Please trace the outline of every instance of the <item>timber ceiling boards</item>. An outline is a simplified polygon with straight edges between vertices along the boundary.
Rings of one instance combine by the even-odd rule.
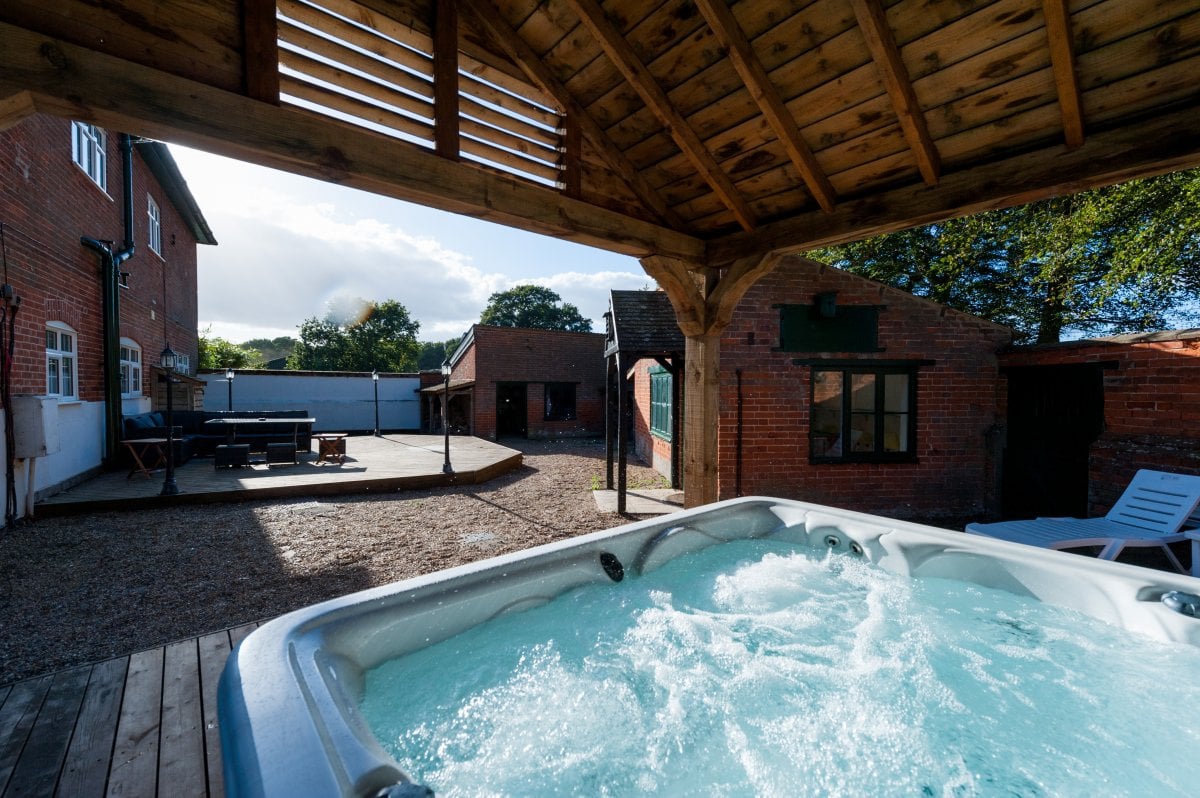
[[[1200,7],[1200,0],[608,0],[124,0],[118,5],[75,0],[6,0],[0,7],[0,69],[0,121],[10,125],[31,107],[98,120],[144,122],[144,130],[178,129],[207,141],[230,140],[228,152],[387,193],[641,256],[658,253],[712,266],[771,250],[793,250],[1200,164]],[[197,130],[202,118],[174,119],[171,108],[196,97],[216,98],[224,113],[243,108],[243,121],[211,119],[212,135]],[[301,128],[322,138],[310,148],[328,162],[309,168],[286,134]],[[139,103],[128,87],[156,85],[159,94]],[[293,121],[297,111],[320,119],[315,127]],[[128,85],[105,88],[129,65]],[[349,127],[391,139],[378,146]],[[92,77],[81,53],[99,58]],[[89,87],[87,98],[71,92],[74,83]]]

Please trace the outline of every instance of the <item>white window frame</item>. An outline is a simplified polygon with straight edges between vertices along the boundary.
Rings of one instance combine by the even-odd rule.
[[[107,137],[102,129],[85,122],[72,121],[72,160],[96,184],[107,193]]]
[[[190,356],[185,354],[177,354],[177,361],[176,372],[185,375],[191,375],[190,366]]]
[[[161,257],[162,255],[162,240],[161,213],[159,205],[152,196],[148,194],[147,199],[148,229],[148,245],[150,249]]]
[[[47,394],[65,400],[74,400],[78,398],[78,336],[75,330],[62,322],[51,321],[46,323],[46,360]]]
[[[144,360],[142,348],[133,339],[121,338],[120,345],[120,356],[121,392],[122,398],[138,398],[142,396],[142,369]]]

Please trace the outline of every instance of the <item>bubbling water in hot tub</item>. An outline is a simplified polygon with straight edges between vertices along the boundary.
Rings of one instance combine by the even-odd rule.
[[[775,540],[740,540],[679,557],[645,576],[577,589],[538,609],[501,617],[438,644],[381,665],[368,673],[361,709],[377,738],[413,778],[434,788],[439,795],[799,795],[987,795],[1188,794],[1200,780],[1200,649],[1152,641],[1074,612],[963,581],[899,576],[846,555],[831,555]]]

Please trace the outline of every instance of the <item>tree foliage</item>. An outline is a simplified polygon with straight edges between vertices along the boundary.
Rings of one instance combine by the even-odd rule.
[[[1200,170],[1172,174],[1022,206],[952,220],[809,253],[814,258],[1015,328],[1022,339],[1053,343],[1066,335],[1089,335],[1156,330],[1191,319],[1186,304],[1200,296]]]
[[[441,365],[457,348],[461,338],[457,337],[443,342],[421,342],[417,363],[417,370],[428,370],[439,369]]]
[[[361,299],[357,304],[358,311],[351,315],[330,311],[324,319],[308,318],[299,326],[299,339],[288,361],[288,368],[300,370],[352,371],[382,371],[397,372],[414,370],[419,346],[416,337],[420,324],[411,318],[406,308],[394,299],[374,304]]]
[[[222,338],[210,335],[207,329],[199,334],[198,369],[219,369],[232,368],[236,369],[261,368],[263,364],[262,356],[258,351],[245,345],[234,344]]]
[[[245,348],[251,348],[256,350],[260,353],[264,363],[283,358],[289,357],[293,351],[297,342],[296,338],[289,336],[280,336],[272,339],[264,338],[249,339],[241,345]]]
[[[579,332],[591,332],[591,321],[583,317],[576,306],[562,301],[561,297],[551,289],[534,285],[520,285],[508,290],[492,294],[480,320],[484,324],[497,326],[560,330]]]

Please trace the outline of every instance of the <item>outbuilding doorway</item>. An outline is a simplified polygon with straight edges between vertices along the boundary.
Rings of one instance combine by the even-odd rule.
[[[496,433],[498,438],[509,437],[527,437],[527,417],[526,396],[527,392],[525,383],[497,383],[496,414]]]
[[[1003,461],[1002,515],[1006,519],[1023,519],[1044,516],[1086,517],[1088,513],[1088,468],[1090,447],[1104,429],[1103,364],[1088,364],[1020,367],[1006,370],[1008,381],[1008,438]]]

